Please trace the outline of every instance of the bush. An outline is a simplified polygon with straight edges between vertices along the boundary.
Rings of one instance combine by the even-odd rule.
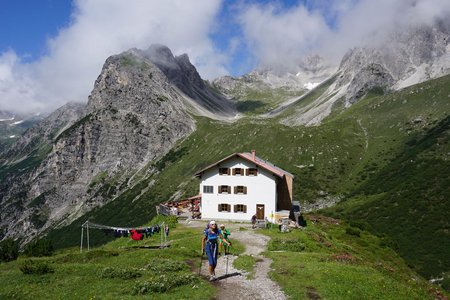
[[[182,262],[180,262],[172,260],[159,258],[155,258],[151,260],[150,261],[145,267],[147,269],[157,273],[174,272],[180,271],[186,269],[187,265]]]
[[[54,250],[52,243],[50,240],[42,239],[27,245],[24,252],[27,256],[34,257],[50,256],[53,254]]]
[[[450,275],[447,275],[446,279],[445,277],[444,279],[441,283],[441,287],[448,292],[450,292]]]
[[[138,277],[141,277],[142,275],[138,270],[133,268],[131,269],[124,269],[109,267],[105,267],[107,268],[104,268],[98,272],[98,276],[101,278],[118,278],[127,280],[128,279],[134,279]]]
[[[165,274],[153,277],[148,281],[142,282],[135,285],[133,290],[133,294],[143,295],[151,292],[162,293],[166,292],[171,289],[179,286],[191,284],[198,282],[198,277],[192,274],[179,274],[173,273],[175,274],[165,275]]]
[[[347,227],[345,231],[346,234],[355,236],[360,237],[361,233],[361,231],[359,229],[351,227]]]
[[[3,241],[0,242],[0,262],[7,262],[11,261],[16,260],[19,254],[19,247],[18,242],[12,239],[13,238],[8,238]]]
[[[305,250],[305,245],[298,239],[282,239],[274,238],[276,239],[272,239],[269,243],[268,250],[273,251],[285,251],[296,252],[300,252]]]
[[[36,262],[31,260],[27,260],[19,267],[23,274],[32,274],[41,275],[49,273],[54,273],[54,269],[47,264],[42,262]]]

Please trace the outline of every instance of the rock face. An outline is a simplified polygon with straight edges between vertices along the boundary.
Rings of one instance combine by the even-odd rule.
[[[22,236],[25,243],[48,228],[69,223],[82,214],[111,200],[127,187],[133,184],[133,174],[139,171],[145,171],[149,162],[160,157],[169,151],[177,141],[190,134],[195,128],[195,123],[188,112],[214,112],[220,115],[232,116],[234,109],[229,101],[213,94],[201,79],[186,55],[174,58],[169,49],[160,45],[145,51],[134,49],[107,59],[85,107],[70,105],[61,108],[37,126],[31,129],[7,152],[0,156],[0,203],[2,207],[0,222],[2,236]],[[22,163],[27,169],[20,169]],[[193,110],[193,102],[197,103]]]
[[[290,91],[303,91],[312,89],[335,73],[337,68],[331,64],[327,63],[323,58],[317,55],[310,55],[289,70],[267,67],[258,69],[240,77],[235,78],[230,76],[226,76],[218,78],[213,81],[213,86],[226,95],[239,96],[239,90],[243,90],[247,89],[252,90],[279,89],[284,89]]]
[[[170,82],[191,99],[193,100],[197,107],[199,106],[205,108],[210,112],[217,117],[233,117],[236,115],[234,104],[222,95],[215,92],[207,86],[198,73],[195,67],[191,64],[189,59],[186,54],[174,57],[170,49],[162,45],[153,45],[144,51],[137,50],[138,53],[155,64],[163,72]]]
[[[442,76],[450,73],[450,20],[437,21],[432,25],[423,25],[393,32],[384,41],[382,45],[369,45],[352,49],[344,56],[336,73],[333,75],[336,79],[331,83],[323,94],[314,101],[296,111],[295,115],[284,119],[282,123],[288,125],[317,125],[332,112],[336,103],[341,103],[344,107],[348,107],[370,92],[383,93],[390,90],[396,90],[428,80]],[[303,100],[299,97],[298,101]]]

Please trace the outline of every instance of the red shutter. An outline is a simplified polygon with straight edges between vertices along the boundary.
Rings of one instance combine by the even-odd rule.
[[[221,204],[218,204],[218,211],[221,212],[222,211],[222,207]]]

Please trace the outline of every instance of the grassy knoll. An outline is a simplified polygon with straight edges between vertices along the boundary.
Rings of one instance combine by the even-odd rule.
[[[118,238],[100,247],[92,247],[90,251],[80,252],[78,247],[68,248],[59,251],[51,257],[39,258],[30,258],[34,263],[47,266],[48,272],[25,274],[20,270],[25,265],[30,265],[29,258],[21,257],[16,261],[0,264],[0,299],[167,299],[212,299],[215,294],[215,287],[197,275],[200,259],[200,245],[201,230],[197,228],[190,228],[169,221],[172,227],[169,235],[170,247],[165,249],[151,249],[138,248],[144,246],[154,246],[159,244],[159,235],[139,241],[135,241],[129,238]],[[289,233],[280,233],[277,228],[258,230],[271,238],[267,250],[264,254],[273,260],[271,276],[291,299],[378,299],[433,299],[436,294],[436,290],[407,266],[401,258],[389,247],[386,240],[337,220],[321,216],[313,215],[307,217],[309,225],[303,230],[296,230]],[[235,260],[234,266],[251,273],[256,260],[252,256],[242,255]],[[233,255],[240,255],[244,250],[244,246],[233,240]],[[169,220],[158,217],[147,225]],[[91,244],[95,244],[91,235]]]
[[[287,295],[293,299],[434,299],[436,290],[430,288],[429,283],[409,269],[405,262],[389,247],[387,241],[334,219],[316,215],[308,216],[309,222],[305,230],[295,230],[288,233],[282,233],[275,229],[261,230],[260,232],[271,237],[271,241],[265,255],[273,260],[271,277],[280,284]]]
[[[20,267],[28,262],[29,258],[21,258],[17,261],[6,263],[0,265],[0,299],[140,299],[144,296],[154,299],[211,299],[214,294],[214,288],[196,274],[200,260],[200,242],[201,232],[195,229],[180,227],[171,229],[169,248],[152,250],[137,247],[159,245],[159,235],[139,241],[135,241],[129,238],[119,238],[101,247],[92,248],[89,252],[85,250],[81,254],[79,248],[70,248],[60,251],[52,257],[44,258],[35,258],[31,260],[50,266],[54,272],[40,275],[36,274],[24,274],[20,271]]]

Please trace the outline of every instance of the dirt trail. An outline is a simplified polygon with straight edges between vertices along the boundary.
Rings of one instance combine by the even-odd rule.
[[[235,300],[240,299],[287,299],[278,284],[270,279],[268,275],[272,261],[260,254],[266,249],[269,237],[255,233],[249,224],[226,224],[231,233],[230,239],[239,241],[246,246],[244,255],[251,255],[256,258],[257,262],[254,269],[255,273],[252,279],[247,279],[248,274],[233,267],[233,261],[238,257],[233,254],[233,250],[228,256],[222,255],[219,257],[218,264],[216,268],[216,275],[219,279],[213,283],[219,289],[215,299],[231,299]],[[191,227],[205,228],[205,222],[191,221],[185,225]],[[202,266],[201,274],[207,276],[208,273],[207,268],[208,265],[206,257]],[[248,230],[239,230],[239,228],[245,228]]]

